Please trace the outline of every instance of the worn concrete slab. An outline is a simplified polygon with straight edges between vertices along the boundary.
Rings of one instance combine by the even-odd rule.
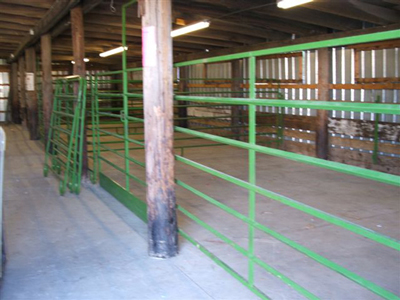
[[[68,194],[63,197],[58,196],[57,181],[52,177],[42,178],[43,154],[40,143],[28,141],[27,136],[18,126],[6,128],[10,137],[7,152],[5,198],[5,220],[8,261],[0,299],[68,299],[233,299],[259,299],[184,239],[180,240],[180,255],[174,259],[162,261],[147,258],[146,225],[101,188],[88,184],[79,196]],[[258,185],[386,235],[400,240],[400,189],[395,187],[264,155],[257,155],[257,179]],[[400,256],[398,252],[264,197],[257,197],[257,221],[400,296]],[[255,246],[257,256],[322,299],[377,299],[381,298],[267,235],[256,230]],[[246,249],[248,244],[248,229],[246,225],[182,188],[177,188],[178,203]],[[247,192],[243,189],[177,162],[177,177],[187,183],[244,214],[248,211]],[[185,148],[185,157],[245,180],[247,176],[247,152],[229,147]],[[179,225],[240,274],[246,276],[248,268],[247,260],[239,253],[179,213]],[[255,280],[258,287],[273,299],[305,299],[276,278],[256,267]],[[117,181],[124,182],[123,175],[103,165],[104,172]],[[144,188],[132,181],[131,191],[144,200]],[[144,180],[144,170],[132,165],[132,173]],[[134,151],[132,155],[143,162],[143,151]],[[117,156],[109,154],[108,158],[117,164],[122,163]]]
[[[169,260],[157,260],[147,257],[146,226],[128,210],[99,187],[84,188],[79,196],[67,194],[63,197],[59,196],[57,180],[51,176],[44,178],[42,174],[43,152],[40,142],[29,141],[26,132],[18,126],[7,126],[6,130],[8,139],[6,156],[5,199],[5,238],[7,261],[0,293],[1,300],[52,300],[57,299],[70,300],[178,299],[257,299],[254,295],[241,286],[232,278],[191,245],[183,246],[179,257]],[[196,280],[197,273],[202,273],[203,280]]]

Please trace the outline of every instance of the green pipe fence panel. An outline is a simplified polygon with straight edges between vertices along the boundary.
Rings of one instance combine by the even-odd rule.
[[[82,158],[84,135],[86,104],[86,80],[78,76],[71,76],[56,80],[56,84],[54,100],[48,139],[46,147],[44,169],[43,168],[44,176],[48,175],[49,169],[59,178],[59,191],[62,196],[68,187],[72,193],[79,194],[81,185],[82,167]]]
[[[42,78],[41,65],[39,59],[37,59],[36,64],[35,85],[36,83],[36,92],[38,104],[38,114],[39,132],[39,136],[41,141],[44,142],[44,125],[43,106],[42,85]]]
[[[241,94],[247,94],[248,98],[235,98],[233,93],[223,93],[226,97],[215,97],[216,91],[175,93],[175,109],[181,107],[229,107],[239,105],[245,108],[246,118],[245,127],[247,140],[238,140],[234,137],[214,134],[207,132],[208,126],[200,125],[187,128],[175,126],[175,148],[185,149],[190,147],[219,146],[229,146],[246,150],[248,154],[248,180],[243,180],[194,161],[181,155],[175,155],[177,162],[246,190],[248,197],[247,213],[240,212],[180,179],[176,178],[176,184],[180,187],[242,222],[247,231],[248,244],[244,246],[221,232],[180,204],[176,207],[182,215],[190,219],[242,255],[247,261],[247,274],[240,274],[220,258],[214,254],[187,232],[185,227],[178,229],[181,235],[255,294],[262,299],[269,299],[268,295],[259,288],[254,268],[260,268],[279,279],[307,299],[319,299],[319,297],[291,279],[288,275],[266,263],[257,256],[255,250],[255,234],[256,230],[288,246],[302,255],[341,275],[384,299],[400,299],[399,296],[309,248],[256,221],[257,204],[260,196],[272,200],[333,225],[389,249],[400,252],[400,244],[397,240],[271,191],[257,185],[256,174],[256,155],[269,155],[287,159],[400,187],[400,177],[384,173],[289,152],[261,145],[258,139],[260,127],[257,123],[256,106],[275,107],[281,109],[287,107],[394,114],[400,115],[399,106],[394,104],[372,103],[338,103],[315,101],[285,100],[276,93],[270,95],[276,99],[257,99],[255,64],[257,56],[312,49],[391,39],[400,36],[400,30],[388,32],[261,50],[174,64],[178,67],[210,62],[217,62],[244,58],[248,59],[249,73],[248,77],[249,89]],[[143,108],[140,81],[132,74],[142,69],[127,69],[126,52],[123,51],[122,70],[96,74],[93,79],[93,94],[91,108],[91,121],[92,153],[95,166],[93,170],[95,177],[100,180],[100,185],[146,222],[146,216],[144,163]],[[126,46],[126,8],[137,1],[130,1],[122,7],[122,45]],[[122,90],[99,91],[99,84],[104,83],[122,84]],[[104,81],[101,76],[122,76],[119,80]],[[232,130],[232,126],[219,124],[213,129],[225,129]],[[187,120],[193,122],[199,119],[195,116],[189,116]],[[283,128],[282,120],[278,120],[277,128]],[[230,117],[226,114],[209,120]],[[189,144],[198,139],[201,144]],[[277,110],[279,115],[284,110]]]

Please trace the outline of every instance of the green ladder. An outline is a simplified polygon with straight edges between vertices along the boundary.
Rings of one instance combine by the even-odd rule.
[[[85,121],[86,101],[86,79],[79,76],[70,76],[56,80],[55,94],[47,143],[46,147],[44,167],[44,176],[47,177],[50,169],[60,181],[59,186],[60,195],[64,195],[68,186],[72,193],[79,194],[81,185],[82,169],[82,156]]]

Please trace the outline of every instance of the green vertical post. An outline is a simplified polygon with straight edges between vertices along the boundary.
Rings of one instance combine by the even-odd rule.
[[[376,164],[378,163],[378,159],[379,143],[379,127],[380,115],[379,113],[375,113],[374,132],[374,146],[372,160],[373,158],[373,163]],[[381,97],[380,99],[380,95],[378,95],[375,101],[375,103],[380,103]]]
[[[284,133],[284,112],[285,108],[284,107],[280,107],[278,108],[277,109],[277,147],[279,148],[283,145]],[[278,89],[277,98],[280,99],[284,100],[285,98],[284,94],[281,91],[280,83],[279,81]]]
[[[99,98],[98,89],[98,77],[96,74],[95,78],[94,87],[94,92],[95,96],[94,101],[94,112],[95,116],[93,119],[93,126],[95,131],[93,131],[96,137],[96,145],[97,145],[96,149],[97,151],[93,153],[96,158],[97,162],[97,171],[95,175],[97,180],[99,179],[99,175],[101,171],[101,161],[100,157],[101,153],[100,146],[100,124],[99,109],[98,96]]]
[[[254,285],[254,263],[252,259],[254,256],[254,228],[252,224],[249,224],[248,250],[249,254],[248,269],[248,282],[251,287]],[[249,143],[255,145],[256,143],[256,105],[250,104],[248,109]],[[250,99],[254,99],[256,96],[255,84],[256,80],[256,57],[249,57],[249,95]],[[255,150],[249,150],[249,183],[255,185],[256,185],[256,154]],[[253,191],[249,191],[249,210],[248,212],[250,220],[254,221],[255,217],[256,193]]]
[[[122,6],[122,46],[124,47],[124,51],[122,53],[122,66],[123,84],[122,82],[123,88],[123,117],[122,119],[124,127],[124,140],[125,162],[125,172],[126,190],[129,191],[130,184],[129,183],[130,179],[128,174],[130,173],[129,171],[130,167],[128,158],[129,156],[129,140],[128,142],[129,135],[129,121],[127,117],[129,113],[128,110],[128,82],[127,63],[126,42],[126,8],[132,4],[136,2],[136,0],[134,0],[127,3]]]
[[[85,132],[86,114],[86,97],[87,83],[85,78],[83,77],[80,81],[80,93],[81,93],[80,97],[78,96],[81,102],[81,109],[84,112],[80,114],[77,122],[81,124],[77,124],[78,128],[79,140],[79,151],[77,155],[79,156],[79,160],[78,171],[76,178],[75,191],[76,194],[79,194],[80,190],[81,179],[83,170],[84,159],[83,154],[84,146],[84,142],[87,143],[87,142],[84,138],[86,131]]]

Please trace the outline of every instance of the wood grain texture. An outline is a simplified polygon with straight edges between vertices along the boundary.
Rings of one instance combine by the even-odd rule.
[[[44,137],[47,145],[48,134],[50,126],[50,121],[52,109],[53,97],[52,71],[52,43],[50,34],[46,34],[41,37],[41,49],[42,87],[43,116],[44,128]]]
[[[75,63],[73,66],[73,74],[86,78],[86,69],[84,60],[85,54],[84,26],[83,17],[83,12],[82,7],[83,6],[79,5],[70,10],[71,22],[72,45],[73,51],[73,55]],[[88,178],[88,161],[87,142],[87,138],[86,123],[83,136],[82,170],[82,174],[83,178]]]
[[[143,76],[144,86],[145,141],[148,217],[148,229],[149,255],[154,257],[165,258],[176,256],[178,252],[178,247],[176,207],[174,176],[173,131],[173,89],[172,40],[170,36],[171,26],[171,0],[160,1],[143,0],[145,13],[142,19],[142,29],[148,33],[142,35],[145,52]]]
[[[330,56],[329,48],[323,48],[318,50],[318,101],[329,101],[330,96],[329,92],[330,72],[330,64],[329,60]],[[317,110],[316,125],[316,157],[323,159],[327,159],[329,154],[328,124],[328,117],[329,111],[325,110]]]
[[[11,66],[10,81],[11,86],[10,87],[12,106],[11,104],[12,121],[16,124],[21,124],[20,109],[20,104],[18,94],[18,65],[15,61]]]
[[[27,117],[27,122],[30,138],[32,140],[37,140],[40,138],[39,134],[38,109],[38,105],[37,96],[35,88],[35,83],[34,86],[34,90],[26,90]],[[26,68],[26,73],[36,74],[36,53],[34,48],[30,47],[25,50]]]
[[[18,70],[19,75],[18,86],[19,93],[20,113],[22,123],[26,125],[26,105],[25,84],[25,58],[24,56],[20,56],[18,60]]]

